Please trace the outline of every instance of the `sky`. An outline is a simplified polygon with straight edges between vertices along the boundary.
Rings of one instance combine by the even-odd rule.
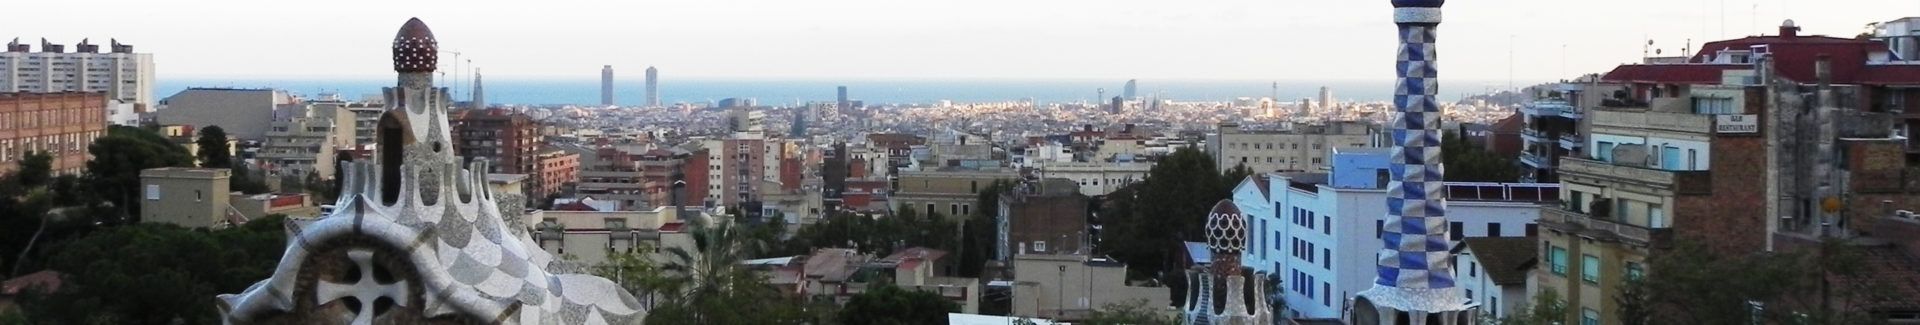
[[[434,30],[443,50],[460,52],[461,67],[480,67],[488,78],[597,79],[602,65],[613,65],[619,75],[636,79],[647,66],[658,66],[664,78],[715,79],[970,79],[1382,80],[1392,78],[1395,38],[1390,6],[1386,0],[890,0],[398,1],[394,0],[282,1],[197,0],[193,1],[93,0],[89,1],[29,1],[7,5],[12,13],[0,22],[0,41],[14,37],[36,45],[41,36],[61,45],[117,38],[155,56],[159,78],[314,79],[371,79],[391,76],[387,49],[394,32],[409,17],[420,17]],[[1795,19],[1805,34],[1851,36],[1864,31],[1864,24],[1920,15],[1920,0],[1625,0],[1591,1],[1535,0],[1450,0],[1439,33],[1442,76],[1460,79],[1546,81],[1605,71],[1618,64],[1638,61],[1648,38],[1667,55],[1688,44],[1760,33],[1774,34],[1783,19]],[[444,71],[456,62],[450,53],[442,54]]]

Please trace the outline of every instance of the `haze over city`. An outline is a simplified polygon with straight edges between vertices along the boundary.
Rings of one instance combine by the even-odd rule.
[[[1280,0],[1174,1],[1119,0],[839,1],[732,0],[606,1],[320,1],[270,5],[234,0],[203,1],[135,10],[90,10],[102,7],[149,7],[143,1],[32,1],[10,4],[15,12],[90,12],[92,23],[45,30],[72,19],[55,15],[14,15],[0,22],[0,30],[31,43],[41,37],[68,44],[83,38],[116,38],[160,54],[160,78],[288,78],[371,79],[381,77],[379,44],[354,42],[364,35],[384,33],[390,22],[418,15],[438,28],[468,31],[440,38],[443,50],[460,52],[494,78],[593,80],[600,66],[609,63],[634,75],[644,66],[659,66],[675,78],[868,80],[875,79],[1011,79],[1388,80],[1393,72],[1375,65],[1392,60],[1391,17],[1379,1]],[[1511,44],[1513,77],[1520,80],[1555,81],[1638,59],[1648,37],[1667,53],[1676,53],[1690,37],[1695,43],[1768,32],[1786,18],[1807,26],[1805,33],[1848,37],[1863,32],[1862,23],[1886,15],[1879,10],[1834,10],[1825,6],[1901,8],[1920,14],[1920,4],[1905,0],[1784,1],[1662,0],[1580,1],[1479,0],[1450,3],[1441,54],[1446,56],[1445,78],[1469,80],[1508,80]]]

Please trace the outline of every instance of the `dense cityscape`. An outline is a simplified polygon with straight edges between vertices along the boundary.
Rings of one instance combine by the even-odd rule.
[[[158,60],[128,39],[10,41],[0,54],[0,273],[0,324],[466,324],[1902,324],[1920,318],[1920,146],[1907,138],[1920,113],[1920,17],[1867,22],[1861,35],[1812,35],[1788,19],[1766,34],[1705,41],[1680,52],[1616,58],[1629,64],[1475,94],[1441,95],[1435,52],[1442,0],[1393,0],[1398,62],[1392,98],[1341,98],[1335,86],[1285,90],[1318,96],[1282,99],[1282,81],[1246,81],[1270,87],[1268,94],[1174,100],[1143,77],[1083,91],[1096,100],[1052,101],[1031,97],[978,101],[883,102],[862,100],[859,86],[822,87],[814,100],[760,101],[754,93],[702,102],[667,101],[675,67],[600,65],[597,104],[490,104],[488,77],[441,42],[468,31],[430,29],[427,19],[400,21],[396,35],[355,35],[359,42],[390,45],[393,82],[374,95],[206,84],[156,95]]]

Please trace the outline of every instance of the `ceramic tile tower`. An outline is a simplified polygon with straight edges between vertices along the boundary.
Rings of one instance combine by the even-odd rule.
[[[1392,0],[1400,44],[1396,63],[1397,79],[1394,101],[1396,113],[1389,126],[1392,143],[1387,208],[1374,288],[1357,293],[1350,318],[1351,324],[1468,324],[1475,319],[1474,308],[1455,285],[1450,262],[1450,242],[1441,156],[1442,140],[1441,113],[1436,96],[1438,90],[1436,46],[1436,30],[1441,20],[1441,10],[1444,0]]]
[[[608,279],[569,272],[535,244],[523,225],[512,221],[520,211],[502,211],[486,183],[486,164],[477,162],[462,169],[451,145],[447,114],[451,101],[445,88],[432,87],[437,60],[437,41],[424,23],[414,18],[402,27],[392,44],[393,69],[398,73],[398,86],[384,89],[387,109],[376,126],[377,154],[374,161],[345,164],[336,212],[316,219],[289,221],[289,245],[273,275],[239,293],[220,295],[217,302],[226,324],[401,324],[440,323],[533,324],[638,324],[647,314],[631,296]]]

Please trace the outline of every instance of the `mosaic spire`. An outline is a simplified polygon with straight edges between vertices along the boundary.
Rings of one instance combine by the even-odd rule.
[[[1455,285],[1450,259],[1450,244],[1443,165],[1441,159],[1442,138],[1441,113],[1436,96],[1438,90],[1436,44],[1436,30],[1441,20],[1441,10],[1444,0],[1392,0],[1400,45],[1395,67],[1397,78],[1394,100],[1395,114],[1389,125],[1391,142],[1387,209],[1376,269],[1375,286],[1358,294],[1353,320],[1354,324],[1464,324],[1472,321],[1472,307]]]

